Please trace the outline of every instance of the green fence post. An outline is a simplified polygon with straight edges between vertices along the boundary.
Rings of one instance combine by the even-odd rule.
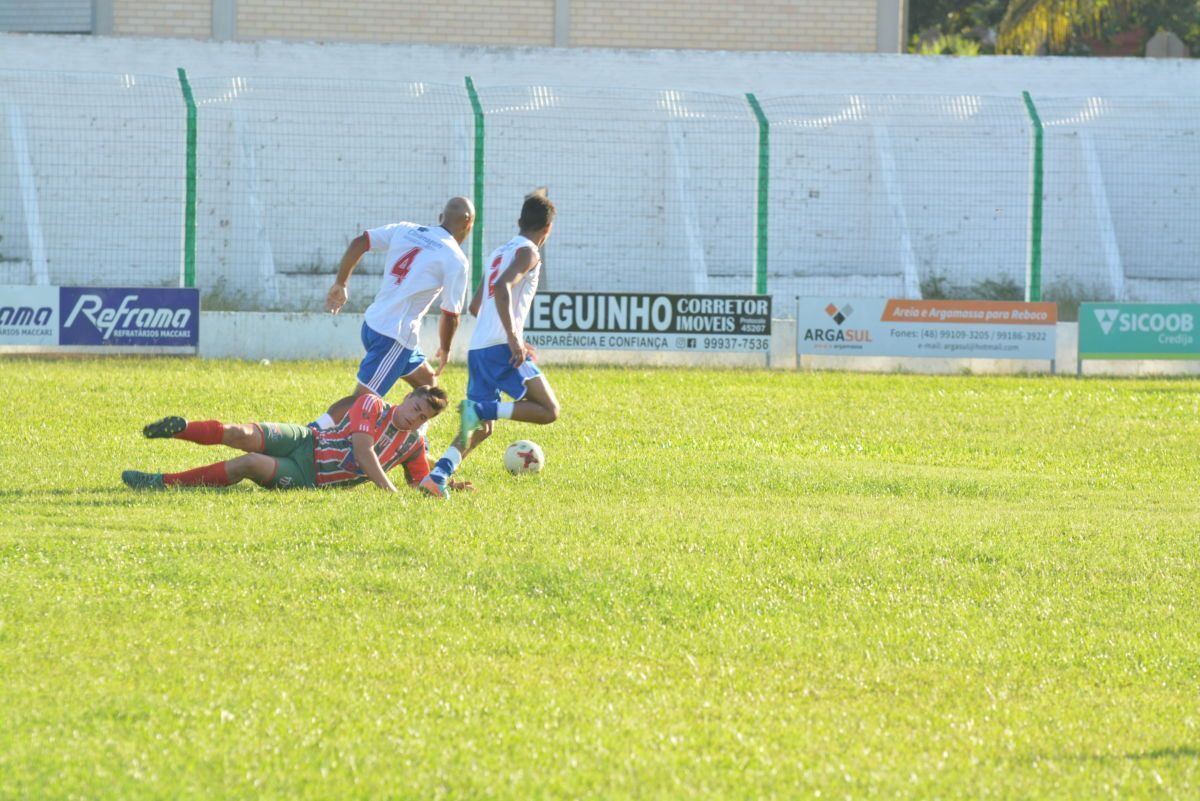
[[[1044,145],[1044,129],[1032,97],[1028,91],[1023,91],[1023,97],[1033,128],[1034,138],[1029,254],[1026,285],[1026,301],[1040,301],[1042,294],[1042,241],[1043,219]]]
[[[181,67],[177,71],[187,111],[185,198],[183,269],[183,286],[190,288],[195,287],[196,225],[197,181],[197,115],[196,106],[190,85],[185,70]]]
[[[476,89],[470,76],[466,76],[465,83],[472,107],[474,119],[474,175],[473,200],[476,210],[476,217],[472,237],[472,291],[482,284],[483,241],[484,223],[484,165],[485,143],[484,134],[485,128],[484,117]]]
[[[746,97],[757,119],[759,128],[759,140],[757,190],[756,265],[756,293],[761,295],[767,293],[769,198],[769,177],[770,173],[769,160],[769,122],[754,94],[747,92]]]

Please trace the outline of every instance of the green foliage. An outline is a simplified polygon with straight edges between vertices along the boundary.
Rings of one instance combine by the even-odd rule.
[[[1100,32],[1102,38],[1109,38],[1123,30],[1142,28],[1147,40],[1160,30],[1170,31],[1181,37],[1193,58],[1200,56],[1200,0],[1142,0],[1131,4],[1127,19],[1110,19]]]
[[[966,286],[953,285],[947,276],[940,274],[929,274],[922,279],[920,285],[923,299],[1020,300],[1024,300],[1024,287],[1009,276],[1002,276],[997,280],[985,279]]]
[[[261,301],[256,297],[251,297],[244,292],[232,289],[223,281],[219,281],[204,286],[201,290],[201,308],[205,311],[239,311],[255,309],[256,304],[261,306]]]
[[[117,483],[123,467],[183,469],[231,455],[227,449],[140,438],[139,426],[167,412],[237,421],[307,421],[345,390],[351,363],[2,360],[6,407],[0,426],[0,798],[286,798],[291,799],[1196,798],[1200,790],[1195,696],[1200,676],[1200,499],[1200,381],[898,376],[748,371],[549,368],[565,414],[546,429],[506,422],[461,471],[481,488],[442,504],[411,493],[232,490],[132,493]],[[536,439],[547,451],[547,471],[526,481],[501,472],[502,445],[521,436]],[[435,453],[448,443],[456,420],[447,414],[431,427]],[[465,374],[452,367],[444,383],[460,398]]]
[[[928,274],[921,279],[920,284],[921,297],[924,299],[946,299],[950,298],[954,288],[949,282],[949,278],[943,274]]]
[[[982,0],[966,3],[949,0],[912,0],[909,7],[911,38],[909,52],[919,53],[943,36],[960,36],[980,44],[980,53],[1008,53],[1089,54],[1089,42],[1110,40],[1122,32],[1141,30],[1147,40],[1160,29],[1174,32],[1183,39],[1193,57],[1200,56],[1200,0],[1010,0]]]
[[[972,292],[977,299],[986,300],[999,300],[1012,301],[1023,300],[1025,294],[1024,287],[1008,276],[1003,276],[999,280],[985,279],[978,282],[972,287]]]
[[[1114,14],[1128,0],[1011,0],[999,30],[998,49],[1002,52],[1020,52],[1026,54],[1035,54],[1042,50],[1052,54],[1066,53],[1079,35],[1097,35],[1105,17]]]
[[[1057,303],[1059,321],[1068,322],[1078,321],[1078,311],[1081,303],[1112,300],[1112,293],[1107,289],[1097,285],[1087,286],[1074,281],[1060,280],[1045,286],[1043,292],[1043,300]]]
[[[945,37],[957,37],[978,44],[979,50],[974,53],[952,53],[966,55],[994,52],[990,33],[1004,16],[1005,0],[978,0],[974,2],[964,3],[953,0],[912,0],[909,5],[909,26],[911,33],[909,52],[927,54],[925,48]],[[946,52],[935,49],[935,53]]]
[[[958,34],[940,36],[934,41],[921,44],[917,52],[922,55],[939,55],[976,56],[980,54],[980,43]]]
[[[1012,0],[999,27],[998,51],[1005,52],[1064,54],[1087,54],[1089,39],[1107,40],[1119,33],[1140,30],[1145,40],[1161,29],[1169,30],[1180,36],[1188,46],[1193,56],[1200,55],[1200,3],[1195,0]]]

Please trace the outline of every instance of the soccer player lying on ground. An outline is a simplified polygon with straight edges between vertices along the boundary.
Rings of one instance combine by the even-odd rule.
[[[467,455],[491,434],[494,419],[510,419],[544,425],[553,423],[559,416],[559,404],[549,383],[534,362],[532,349],[523,339],[524,325],[538,286],[541,267],[540,250],[552,231],[556,211],[552,202],[539,192],[525,198],[518,224],[520,234],[493,252],[486,286],[480,286],[470,304],[470,311],[478,318],[469,347],[467,399],[460,402],[460,433],[429,475],[419,482],[421,492],[445,499],[455,484],[449,480]],[[500,402],[502,390],[515,402]]]
[[[398,491],[386,473],[397,465],[403,465],[408,485],[416,486],[429,472],[424,437],[416,430],[447,407],[447,395],[441,388],[425,386],[415,388],[397,405],[389,404],[373,393],[359,396],[339,426],[325,430],[292,424],[260,423],[227,425],[215,420],[189,422],[181,417],[167,417],[146,426],[142,434],[148,438],[177,438],[203,445],[224,445],[246,451],[243,456],[178,473],[151,473],[129,470],[122,473],[123,482],[134,489],[160,489],[171,486],[225,487],[247,479],[269,489],[349,487],[369,480],[388,492]],[[454,485],[454,489],[474,489],[467,481]]]

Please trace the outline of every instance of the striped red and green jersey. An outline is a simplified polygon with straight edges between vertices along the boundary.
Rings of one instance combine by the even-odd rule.
[[[399,429],[392,420],[394,406],[385,402],[377,395],[368,393],[357,398],[348,413],[336,427],[322,430],[314,428],[314,458],[316,466],[316,483],[318,487],[350,487],[369,480],[353,456],[351,437],[353,433],[368,433],[374,441],[374,449],[385,472],[399,464],[404,466],[407,481],[411,484],[418,482],[429,473],[424,439],[418,432]]]

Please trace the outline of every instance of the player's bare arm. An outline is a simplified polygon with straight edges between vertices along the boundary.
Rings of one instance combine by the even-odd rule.
[[[479,286],[476,289],[472,299],[469,304],[468,309],[470,314],[475,317],[479,316],[483,298],[483,292],[484,282],[481,282]]]
[[[365,475],[380,488],[390,492],[397,492],[396,488],[387,475],[380,462],[374,450],[374,440],[368,433],[355,433],[350,436],[353,456]]]
[[[335,282],[327,294],[325,305],[326,310],[332,314],[337,314],[348,300],[347,282],[361,259],[370,250],[370,241],[368,235],[364,232],[350,242],[341,260]]]
[[[459,315],[443,310],[440,315],[439,324],[439,348],[436,355],[437,365],[434,371],[434,376],[440,376],[449,361],[451,345],[459,323]]]
[[[502,326],[507,334],[509,347],[512,353],[511,364],[516,367],[524,362],[529,352],[522,338],[516,334],[511,312],[512,305],[511,300],[512,287],[523,278],[523,276],[536,266],[537,262],[532,248],[525,247],[518,249],[511,264],[498,278],[494,287],[496,310]]]

